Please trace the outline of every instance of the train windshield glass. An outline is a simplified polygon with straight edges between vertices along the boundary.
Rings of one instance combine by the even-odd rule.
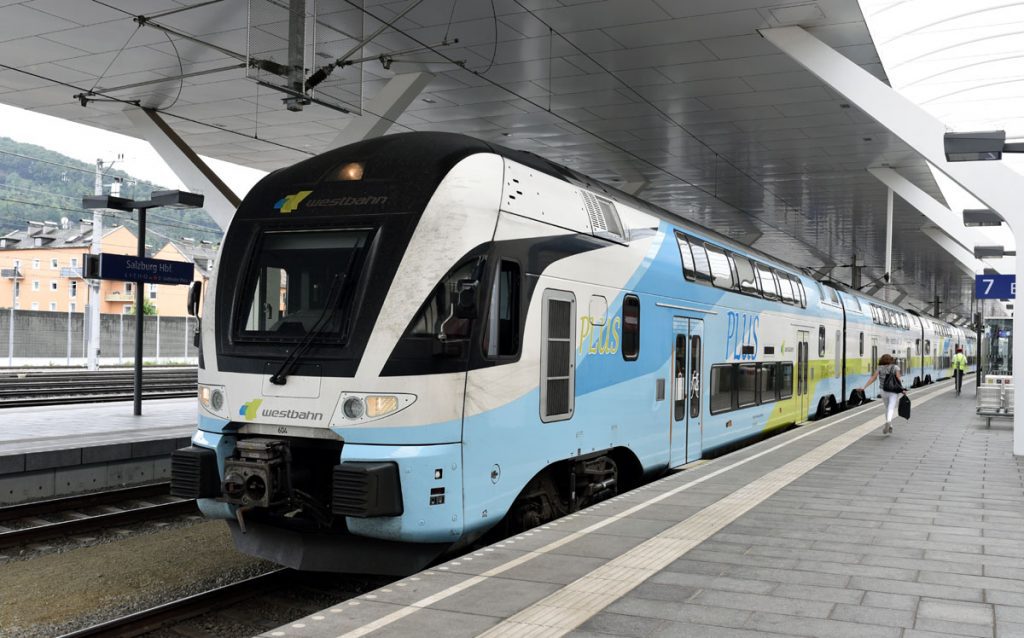
[[[279,341],[300,338],[315,330],[326,339],[335,340],[343,339],[350,312],[351,294],[363,262],[370,233],[367,229],[339,230],[318,229],[314,231],[266,232],[257,247],[239,292],[240,298],[236,338]]]

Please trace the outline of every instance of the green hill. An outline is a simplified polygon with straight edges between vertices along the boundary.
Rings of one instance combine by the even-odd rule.
[[[81,208],[82,196],[94,194],[95,166],[36,145],[20,143],[5,137],[0,137],[0,234],[24,228],[27,220],[59,222],[63,216],[75,221],[82,218],[91,218],[92,213]],[[149,239],[152,244],[161,244],[160,239],[177,239],[185,237],[218,242],[222,231],[203,209],[191,210],[153,210],[148,214],[147,227],[156,236]],[[116,168],[106,172],[104,183],[109,184],[116,178],[122,179],[121,196],[136,199],[146,199],[152,191],[168,189],[144,180],[137,179]],[[129,213],[105,213],[104,224],[109,227],[119,223],[135,229],[134,215]]]

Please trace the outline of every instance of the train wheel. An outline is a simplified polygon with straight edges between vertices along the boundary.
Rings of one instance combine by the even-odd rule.
[[[915,377],[912,384],[912,388],[916,388],[921,386],[921,382],[919,376]]]
[[[839,409],[839,405],[834,395],[830,395],[827,404],[827,408],[828,414],[833,415],[837,414],[840,410]]]
[[[819,401],[815,415],[815,420],[819,420],[825,418],[827,415],[827,403],[824,397]]]
[[[927,385],[933,383],[933,381],[931,375],[926,375],[924,383]]]

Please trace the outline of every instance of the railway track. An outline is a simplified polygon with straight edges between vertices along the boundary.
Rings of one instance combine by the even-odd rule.
[[[41,372],[37,371],[7,372],[0,375],[0,408],[82,403],[104,402],[128,400],[133,397],[133,371],[129,369],[118,370]],[[197,385],[197,372],[195,368],[154,368],[143,370],[143,398],[148,399],[184,397],[195,396]]]
[[[212,589],[65,634],[59,638],[128,637],[146,635],[156,637],[187,635],[196,638],[218,638],[255,635],[387,584],[393,580],[386,578],[303,572],[282,568],[264,574]]]
[[[149,485],[68,497],[24,504],[0,507],[0,549],[44,541],[62,537],[161,518],[197,512],[194,500],[169,500],[169,483]],[[145,501],[156,498],[163,499],[163,502],[151,503]]]

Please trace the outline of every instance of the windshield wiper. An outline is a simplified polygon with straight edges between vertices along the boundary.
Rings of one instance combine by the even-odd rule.
[[[324,308],[311,329],[286,358],[278,369],[270,378],[270,382],[276,385],[285,385],[287,381],[287,376],[291,374],[300,357],[304,355],[314,342],[324,331],[340,308],[339,302],[344,285],[343,284],[348,274],[336,273],[328,293]]]

